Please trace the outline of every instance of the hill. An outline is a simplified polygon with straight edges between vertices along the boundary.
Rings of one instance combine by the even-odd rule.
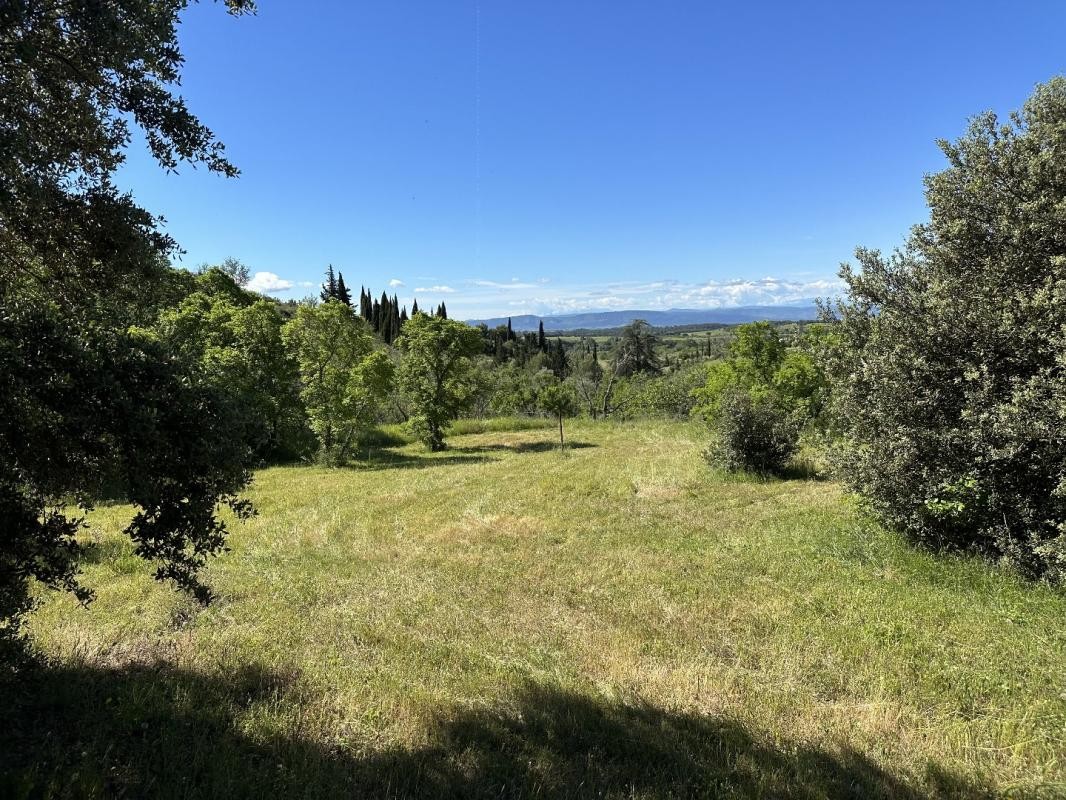
[[[714,323],[721,324],[738,324],[757,321],[805,321],[817,319],[818,313],[817,306],[813,302],[797,305],[751,306],[708,309],[632,310],[588,312],[571,314],[540,316],[527,314],[510,317],[513,329],[520,332],[538,330],[539,323],[543,322],[545,331],[556,332],[571,331],[580,329],[595,330],[623,327],[638,319],[643,319],[655,327],[666,327]],[[467,320],[470,325],[484,324],[491,328],[507,324],[508,317]]]

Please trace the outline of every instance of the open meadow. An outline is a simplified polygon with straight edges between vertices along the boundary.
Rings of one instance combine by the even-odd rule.
[[[445,453],[399,443],[347,468],[277,467],[259,471],[249,493],[260,514],[232,527],[228,551],[205,572],[219,599],[205,610],[151,576],[151,569],[117,533],[130,514],[129,507],[99,508],[86,535],[98,543],[83,573],[97,600],[85,611],[68,595],[48,595],[30,630],[52,667],[4,690],[0,751],[4,796],[316,797],[350,788],[352,797],[1053,797],[1066,795],[1066,596],[973,560],[927,555],[863,518],[834,483],[805,478],[759,481],[716,475],[701,456],[706,431],[692,423],[573,421],[566,426],[571,447],[560,455],[552,427],[452,435]]]

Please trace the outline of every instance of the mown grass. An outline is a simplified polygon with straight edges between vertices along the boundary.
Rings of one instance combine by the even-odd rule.
[[[685,423],[571,423],[567,435],[575,446],[559,454],[550,429],[454,435],[450,451],[432,455],[411,444],[383,450],[347,469],[292,467],[263,470],[250,493],[261,514],[233,528],[229,551],[207,573],[221,599],[204,610],[157,583],[116,532],[129,512],[121,507],[101,509],[92,520],[100,544],[83,577],[99,596],[87,612],[63,596],[50,596],[32,623],[32,638],[53,664],[4,694],[0,757],[8,796],[440,797],[957,797],[1066,795],[1065,595],[972,561],[919,553],[864,519],[830,482],[722,480],[702,461],[702,431]]]

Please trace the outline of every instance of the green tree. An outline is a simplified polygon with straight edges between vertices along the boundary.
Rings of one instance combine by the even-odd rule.
[[[636,320],[623,329],[621,336],[617,342],[613,359],[613,371],[622,378],[644,372],[655,374],[661,372],[661,365],[657,354],[658,340],[649,324],[643,320]]]
[[[563,423],[564,417],[576,415],[578,408],[578,403],[576,395],[572,387],[568,384],[556,379],[539,391],[538,396],[538,403],[545,412],[557,419],[559,428],[560,448],[564,447],[564,432]]]
[[[339,299],[338,292],[339,288],[335,271],[330,263],[326,273],[326,281],[321,285],[320,298],[322,302],[326,302]]]
[[[232,177],[238,170],[225,158],[223,146],[174,93],[183,63],[176,27],[187,0],[92,3],[44,1],[7,3],[0,12],[0,263],[0,526],[0,641],[17,638],[22,616],[32,605],[32,581],[90,596],[76,581],[81,515],[71,507],[89,508],[106,483],[138,508],[126,529],[139,554],[157,563],[156,577],[170,578],[205,601],[211,593],[196,578],[200,565],[223,547],[225,528],[215,512],[224,503],[243,514],[249,507],[234,495],[247,483],[248,444],[233,432],[232,394],[219,391],[200,369],[129,326],[150,324],[185,279],[167,267],[175,243],[156,228],[156,219],[111,183],[134,125],[142,129],[150,151],[165,169],[186,161]],[[234,14],[250,9],[252,3],[229,0]]]
[[[233,279],[236,285],[242,288],[247,286],[251,278],[250,270],[247,266],[237,259],[232,257],[228,257],[219,265],[219,269]]]
[[[659,374],[663,368],[657,354],[658,339],[649,324],[643,320],[636,320],[622,330],[622,334],[615,343],[614,351],[600,401],[600,412],[605,419],[615,410],[614,395],[619,380],[642,374]]]
[[[575,359],[568,381],[586,409],[588,415],[594,419],[599,415],[599,403],[604,372],[596,357],[591,352]]]
[[[218,282],[211,272],[197,277],[198,289],[173,308],[164,310],[150,332],[168,345],[168,349],[201,368],[204,376],[220,390],[228,390],[234,394],[244,438],[251,444],[258,460],[292,459],[302,454],[309,444],[306,418],[300,398],[297,366],[281,338],[282,317],[277,304],[248,292],[237,294],[216,291]]]
[[[1066,577],[1066,194],[1066,78],[1058,77],[1037,88],[1022,110],[1003,122],[990,112],[974,117],[966,134],[954,143],[940,142],[948,168],[925,179],[929,221],[915,227],[903,248],[888,256],[864,248],[857,251],[858,269],[845,265],[841,273],[849,288],[849,300],[827,315],[837,323],[824,356],[831,382],[832,423],[841,438],[835,461],[840,474],[882,519],[926,545],[972,550],[1012,562],[1030,576]]]
[[[330,463],[344,463],[353,448],[357,446],[360,435],[372,426],[392,384],[393,368],[386,354],[374,350],[374,339],[365,322],[347,305],[335,300],[320,304],[303,304],[282,330],[283,338],[298,363],[301,382],[301,397],[306,407],[312,429],[318,438],[321,458]]]
[[[730,343],[727,358],[707,365],[705,384],[692,392],[697,404],[692,411],[708,421],[715,433],[715,441],[710,451],[713,458],[727,468],[766,473],[781,472],[797,448],[801,431],[819,413],[824,393],[824,377],[810,353],[797,347],[788,348],[770,323],[758,322],[738,326]]]
[[[335,299],[348,306],[352,305],[351,295],[344,281],[343,274],[339,272],[336,283],[336,294]]]
[[[750,375],[753,380],[770,383],[786,354],[786,346],[776,329],[768,322],[762,321],[739,325],[735,330],[729,346],[728,355],[729,362],[736,370]]]
[[[718,398],[716,413],[713,419],[715,437],[707,453],[711,461],[731,471],[745,471],[762,475],[781,473],[798,447],[800,427],[799,419],[788,411],[780,399],[771,392],[745,390],[736,385],[729,385]]]
[[[407,424],[432,451],[444,450],[443,428],[467,408],[476,390],[473,378],[473,358],[482,351],[482,341],[478,330],[458,321],[449,320],[444,317],[417,314],[408,321],[398,342],[403,354],[399,370],[399,385],[408,396],[412,412]]]

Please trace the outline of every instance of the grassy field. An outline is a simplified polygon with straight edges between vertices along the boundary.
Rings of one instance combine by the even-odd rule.
[[[568,425],[574,447],[563,455],[553,449],[553,430],[490,430],[454,436],[446,453],[429,454],[410,444],[373,452],[371,461],[347,469],[275,468],[259,472],[250,494],[261,515],[232,529],[231,550],[207,571],[220,600],[204,611],[158,583],[116,532],[130,511],[104,508],[92,517],[98,546],[83,578],[99,595],[88,611],[64,597],[50,596],[32,623],[32,636],[54,664],[1,695],[0,796],[424,797],[1066,797],[1066,595],[966,560],[919,553],[860,517],[833,483],[805,480],[753,482],[713,475],[700,456],[703,433],[694,425],[658,423]]]

